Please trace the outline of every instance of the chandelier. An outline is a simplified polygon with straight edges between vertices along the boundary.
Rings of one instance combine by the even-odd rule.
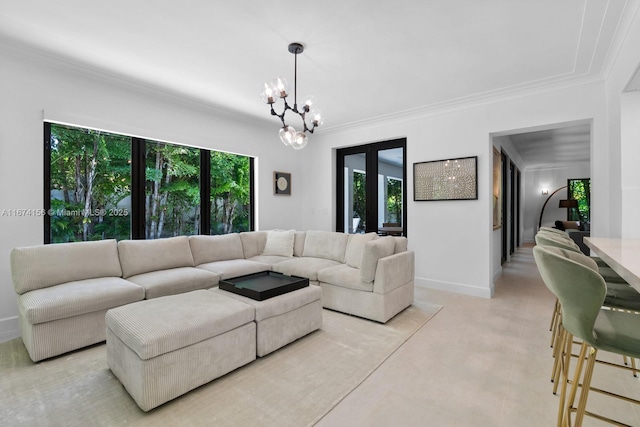
[[[320,126],[324,121],[321,111],[314,108],[314,100],[312,96],[305,97],[299,110],[297,102],[297,55],[303,52],[304,46],[300,43],[290,43],[287,50],[294,55],[294,102],[292,108],[287,101],[287,97],[290,95],[288,83],[284,78],[280,77],[264,83],[260,96],[264,102],[270,105],[271,111],[271,115],[279,117],[283,125],[279,132],[280,139],[286,145],[298,150],[304,148],[308,142],[307,133],[313,133],[316,127]],[[285,115],[287,111],[291,111],[300,117],[302,122],[302,130],[297,130],[292,126],[285,123]],[[279,97],[283,100],[284,105],[281,115],[275,111],[274,106]]]

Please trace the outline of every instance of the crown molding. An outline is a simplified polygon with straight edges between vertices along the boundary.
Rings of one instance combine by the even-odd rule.
[[[430,117],[501,102],[563,90],[586,86],[594,86],[605,83],[601,75],[594,76],[576,76],[558,79],[546,79],[542,82],[528,83],[499,89],[441,102],[370,118],[330,127],[323,128],[323,134],[340,132],[383,123],[400,123],[421,118]]]
[[[152,96],[173,103],[202,111],[208,111],[213,114],[237,121],[250,123],[255,126],[257,122],[265,125],[272,123],[269,117],[258,117],[213,103],[205,99],[178,91],[115,71],[92,65],[64,53],[49,50],[0,33],[0,49],[5,48],[18,58],[40,67],[44,63],[48,66],[85,77],[101,83],[111,84],[118,87],[136,91],[146,96]]]
[[[601,72],[605,79],[609,78],[624,44],[631,30],[633,22],[640,18],[640,1],[636,0],[626,0],[623,12],[621,16],[615,31],[615,35],[610,44]]]
[[[207,111],[236,120],[267,124],[272,124],[271,117],[257,116],[213,103],[203,98],[187,94],[115,71],[92,65],[63,52],[54,52],[9,36],[0,32],[0,47],[5,46],[19,56],[32,61],[45,62],[49,65],[80,74],[98,81],[111,83],[118,86],[140,91],[148,95],[159,97],[194,108]],[[556,76],[444,101],[334,126],[323,126],[321,134],[331,134],[379,124],[400,123],[421,118],[443,114],[544,93],[584,86],[601,84],[605,81],[601,75],[582,75],[574,76],[568,73]]]

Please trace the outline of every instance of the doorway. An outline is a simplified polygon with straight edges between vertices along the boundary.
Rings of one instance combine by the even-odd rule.
[[[336,231],[352,234],[375,232],[382,235],[407,235],[406,188],[406,138],[392,140],[340,149],[337,150]]]

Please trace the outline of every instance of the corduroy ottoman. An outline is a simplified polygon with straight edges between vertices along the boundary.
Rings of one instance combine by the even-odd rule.
[[[222,295],[255,307],[255,321],[257,325],[256,339],[257,343],[257,354],[260,358],[322,327],[322,316],[321,287],[313,285],[310,286],[270,298],[263,301],[259,301],[217,288],[209,289],[211,293]]]
[[[254,322],[255,310],[253,306],[204,290],[196,291],[137,302],[109,310],[106,315],[107,362],[109,367],[141,409],[148,411],[256,359],[256,326]]]

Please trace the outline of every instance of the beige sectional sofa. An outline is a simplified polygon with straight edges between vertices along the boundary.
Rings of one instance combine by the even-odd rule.
[[[105,316],[108,309],[144,299],[145,291],[143,287],[130,281],[123,279],[116,240],[106,240],[95,242],[68,243],[16,248],[11,253],[11,272],[18,303],[21,337],[33,362],[103,341],[106,335]]]
[[[184,236],[155,240],[102,241],[45,245],[15,248],[11,254],[11,271],[18,302],[20,327],[23,340],[32,360],[37,361],[106,340],[105,314],[107,310],[137,301],[215,287],[220,280],[241,275],[271,270],[285,274],[306,277],[312,286],[321,286],[323,307],[384,323],[413,302],[414,278],[414,252],[407,250],[407,238],[389,236],[379,237],[374,234],[354,235],[323,231],[272,230],[237,233],[218,236]]]

